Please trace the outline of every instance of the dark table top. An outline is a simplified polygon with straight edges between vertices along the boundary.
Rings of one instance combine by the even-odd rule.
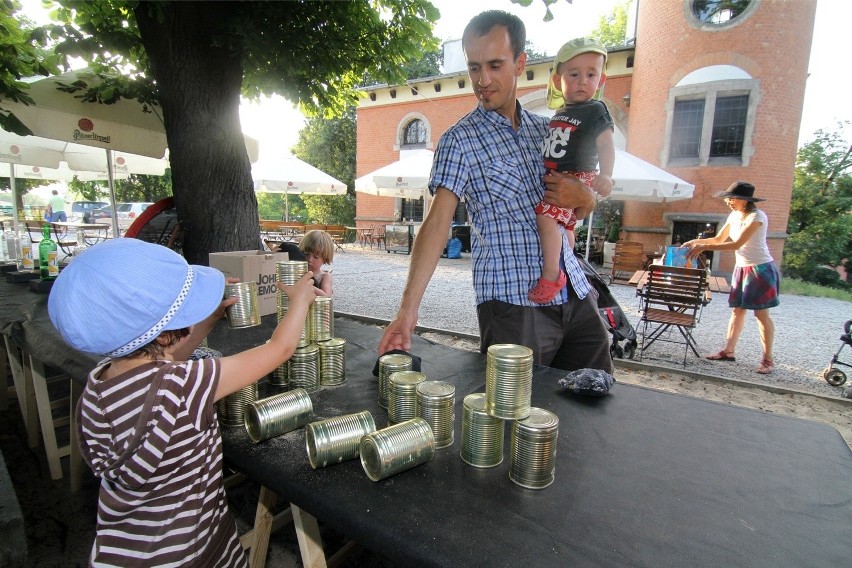
[[[411,352],[421,357],[427,379],[448,381],[456,385],[455,444],[437,451],[433,461],[379,482],[369,481],[358,459],[315,471],[309,466],[303,429],[253,445],[242,428],[223,428],[224,455],[236,468],[350,537],[403,566],[752,566],[831,566],[848,564],[852,547],[847,532],[852,523],[852,453],[837,431],[826,425],[618,383],[606,398],[579,398],[560,390],[556,383],[562,371],[536,367],[531,404],[555,412],[560,420],[555,483],[542,490],[523,489],[508,480],[510,429],[507,424],[503,463],[492,469],[474,469],[459,458],[463,395],[484,391],[485,355],[456,350],[415,336]],[[381,328],[338,318],[334,336],[346,338],[347,383],[311,394],[315,420],[369,409],[380,428],[387,424],[386,412],[377,406],[377,380],[372,374]],[[80,381],[96,361],[65,346],[46,317],[45,296],[0,279],[0,329],[48,365],[60,367]],[[209,346],[228,354],[266,341],[275,323],[275,315],[263,317],[263,326],[232,330],[220,324],[209,337]]]

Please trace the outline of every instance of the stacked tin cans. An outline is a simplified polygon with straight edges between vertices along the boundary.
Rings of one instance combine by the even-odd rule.
[[[381,407],[387,409],[388,407],[388,386],[391,374],[400,371],[407,371],[412,369],[412,357],[402,354],[386,354],[379,357],[379,363],[378,402]]]
[[[319,368],[320,384],[323,386],[334,386],[343,384],[346,380],[345,367],[345,353],[346,341],[341,338],[333,338],[328,340],[319,342],[317,344],[319,351]]]
[[[439,449],[452,445],[454,441],[454,414],[455,388],[452,384],[442,381],[424,381],[416,386],[416,416],[425,420],[431,427],[435,440],[435,447]]]
[[[257,383],[252,383],[235,392],[225,396],[217,402],[217,409],[220,423],[225,426],[243,426],[245,410],[248,405],[256,401],[258,397],[258,387]]]
[[[319,349],[316,344],[309,343],[307,346],[297,348],[289,360],[288,381],[288,388],[294,389],[301,388],[311,393],[318,391],[320,386],[319,367]]]
[[[307,317],[306,327],[309,340],[315,342],[322,342],[332,339],[334,334],[333,321],[333,302],[332,297],[324,296],[318,296],[310,306]]]
[[[463,401],[462,431],[461,450],[460,454],[463,461],[475,467],[484,468],[493,467],[503,462],[504,428],[503,420],[490,416],[486,411],[486,393],[474,393],[466,396]]]
[[[276,263],[277,282],[289,286],[295,285],[306,273],[308,268],[307,262],[303,261],[280,261]],[[289,307],[289,299],[285,293],[279,290],[277,296],[277,314],[279,322],[287,314]],[[306,325],[303,326],[302,332],[298,346],[301,347],[308,345],[309,341],[307,332],[308,322],[306,317]]]
[[[487,352],[486,375],[486,410],[491,416],[507,420],[525,419],[529,415],[531,400],[533,357],[532,350],[524,346],[508,344],[496,344],[489,347]]]
[[[417,386],[425,381],[425,375],[416,371],[398,371],[390,374],[388,390],[388,423],[393,425],[416,417]]]

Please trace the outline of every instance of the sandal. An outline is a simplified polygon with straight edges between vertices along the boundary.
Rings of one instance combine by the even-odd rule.
[[[560,272],[558,279],[554,282],[543,278],[539,278],[535,286],[528,294],[529,300],[536,303],[543,304],[551,302],[555,297],[567,284],[567,278],[564,272]]]
[[[774,363],[771,359],[763,358],[759,366],[756,370],[757,373],[767,375],[773,372],[774,368]]]
[[[718,351],[720,352],[710,355],[706,356],[705,359],[709,360],[718,361],[730,361],[732,362],[736,360],[733,352],[726,352],[723,350]]]

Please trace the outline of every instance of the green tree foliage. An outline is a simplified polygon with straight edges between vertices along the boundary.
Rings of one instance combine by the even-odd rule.
[[[349,106],[341,117],[329,119],[318,117],[309,118],[306,125],[299,133],[299,139],[294,148],[294,153],[301,159],[345,183],[348,189],[347,195],[336,196],[302,195],[309,220],[315,223],[353,225],[355,210],[354,180],[355,176],[356,144],[355,106]]]
[[[275,93],[298,103],[304,112],[334,117],[360,96],[355,89],[366,72],[389,84],[403,82],[402,64],[438,46],[430,31],[439,13],[427,0],[377,0],[353,2],[320,1],[278,2],[168,2],[101,0],[97,2],[61,0],[56,16],[64,25],[45,27],[43,36],[55,41],[59,56],[82,56],[97,71],[111,71],[97,89],[85,85],[78,95],[87,100],[109,103],[126,96],[161,108],[169,144],[175,202],[179,216],[193,228],[185,237],[183,253],[191,262],[206,263],[208,252],[253,248],[257,241],[258,208],[250,173],[250,165],[242,139],[238,113],[240,93],[251,99]],[[9,85],[9,79],[0,75],[0,84]]]
[[[623,0],[622,2],[614,6],[613,11],[610,15],[604,15],[600,16],[598,26],[591,32],[590,36],[596,39],[606,46],[619,46],[624,45],[626,37],[627,19],[627,13],[631,0]]]
[[[784,250],[783,271],[785,275],[824,285],[840,285],[835,268],[845,266],[847,273],[852,272],[852,176],[848,173],[852,163],[848,141],[843,140],[839,130],[830,132],[821,130],[816,133],[816,138],[799,148],[787,230],[789,234]]]

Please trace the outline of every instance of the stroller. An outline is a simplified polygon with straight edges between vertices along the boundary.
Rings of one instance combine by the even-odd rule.
[[[844,384],[847,378],[845,373],[841,370],[835,367],[835,365],[841,365],[847,367],[852,367],[849,363],[846,363],[839,360],[839,356],[845,346],[852,346],[852,333],[849,332],[852,327],[852,320],[847,320],[844,325],[844,334],[840,336],[841,343],[840,347],[831,360],[830,364],[823,372],[823,377],[831,386],[839,386]]]
[[[597,301],[599,313],[612,337],[612,342],[610,348],[610,353],[613,358],[633,358],[638,344],[635,331],[620,306],[611,293],[602,276],[579,254],[575,254],[589,282],[597,293]]]

